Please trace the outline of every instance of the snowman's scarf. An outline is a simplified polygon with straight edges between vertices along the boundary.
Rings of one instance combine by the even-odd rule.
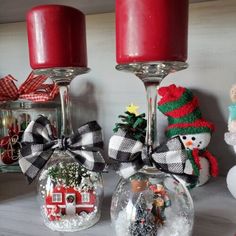
[[[200,161],[200,157],[204,157],[209,161],[210,165],[210,172],[211,176],[215,177],[218,176],[219,171],[218,167],[218,163],[216,158],[207,150],[206,149],[200,150],[196,148],[192,150],[187,150],[188,159],[189,159],[192,165],[193,169],[195,175],[199,176],[200,173],[199,172],[201,168]]]
[[[191,163],[193,170],[194,175],[199,176],[200,172],[199,171],[201,167],[200,164],[200,159],[198,155],[196,155],[195,150],[186,150],[188,159]]]

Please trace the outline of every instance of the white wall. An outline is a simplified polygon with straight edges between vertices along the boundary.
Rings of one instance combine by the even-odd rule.
[[[190,9],[189,54],[189,61],[190,66],[187,70],[168,76],[163,84],[165,85],[173,83],[191,88],[199,96],[200,100],[201,109],[204,116],[215,123],[217,129],[213,136],[209,149],[218,157],[220,163],[221,173],[225,174],[229,167],[236,163],[236,158],[231,149],[224,143],[223,136],[227,128],[227,124],[228,112],[227,107],[230,103],[228,92],[231,86],[236,80],[236,0],[223,0],[196,4],[191,4]],[[118,120],[117,116],[123,112],[129,103],[134,102],[140,106],[140,112],[145,111],[146,107],[145,102],[144,89],[141,82],[131,74],[126,74],[115,70],[115,46],[114,23],[114,13],[109,14],[93,15],[87,16],[87,29],[88,47],[89,67],[92,69],[90,73],[75,79],[72,83],[72,92],[74,104],[73,115],[75,126],[96,118],[104,130],[106,144],[111,135],[114,124]],[[16,23],[12,24],[0,24],[0,77],[10,73],[18,79],[20,84],[26,77],[30,71],[26,36],[25,23]],[[164,121],[165,117],[160,117],[161,125]]]

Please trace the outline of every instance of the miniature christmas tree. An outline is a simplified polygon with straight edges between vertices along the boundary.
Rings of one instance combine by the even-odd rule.
[[[145,118],[145,113],[138,115],[137,111],[138,107],[132,104],[127,107],[127,111],[124,113],[127,115],[120,115],[119,117],[123,123],[116,123],[115,127],[112,131],[116,132],[120,129],[122,129],[127,132],[131,135],[137,140],[144,142],[145,139],[147,122]]]
[[[68,163],[64,164],[60,163],[61,164],[49,168],[48,173],[52,180],[58,183],[66,185],[66,186],[77,187],[80,185],[82,178],[89,177],[89,175],[86,169],[80,166],[79,164],[75,163]]]
[[[135,236],[156,236],[157,232],[157,225],[155,224],[153,214],[147,208],[147,206],[143,194],[140,194],[139,198],[136,205],[136,217],[134,221],[135,222],[132,222],[129,228],[130,235]]]

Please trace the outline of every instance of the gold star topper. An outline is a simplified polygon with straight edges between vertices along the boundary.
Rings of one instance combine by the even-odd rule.
[[[131,113],[135,114],[137,117],[139,115],[137,111],[137,110],[140,108],[132,103],[130,105],[126,107],[126,110]]]

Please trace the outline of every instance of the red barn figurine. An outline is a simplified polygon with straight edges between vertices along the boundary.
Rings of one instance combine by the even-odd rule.
[[[60,215],[73,215],[83,213],[81,212],[89,213],[93,212],[95,208],[96,196],[93,190],[92,189],[88,190],[79,190],[73,187],[69,187],[57,186],[52,189],[52,190],[49,195],[45,198],[46,203],[45,205],[48,217],[50,221],[54,221],[59,220],[61,219]]]

